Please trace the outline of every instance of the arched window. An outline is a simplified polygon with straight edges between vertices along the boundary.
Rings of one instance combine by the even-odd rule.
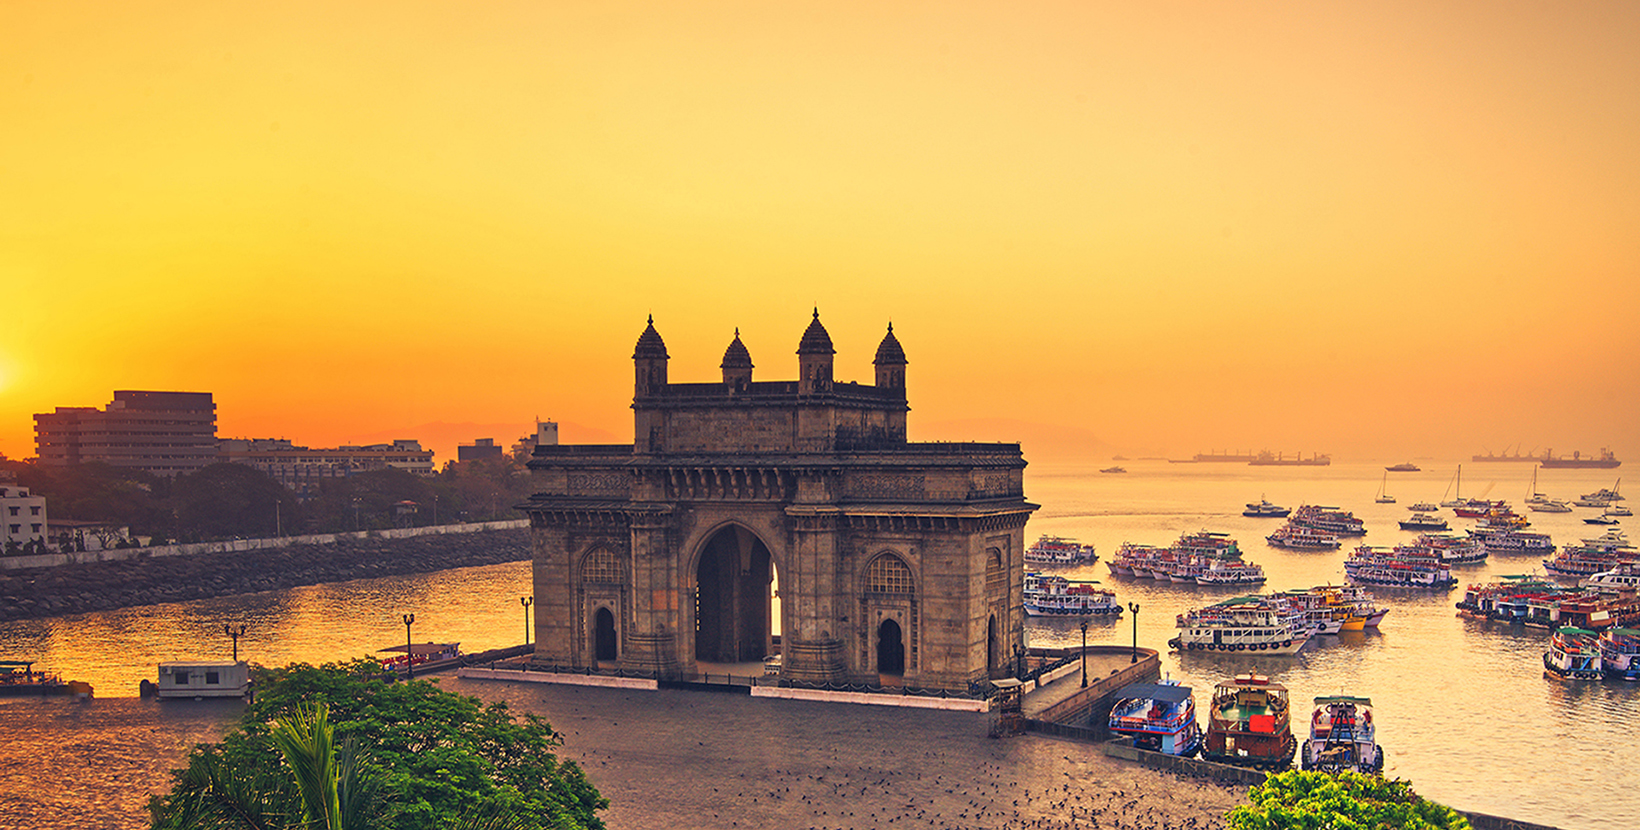
[[[866,591],[871,593],[892,594],[914,594],[914,584],[911,571],[898,556],[886,553],[879,556],[869,564],[866,576]]]
[[[624,583],[624,570],[615,554],[607,550],[597,549],[588,554],[583,563],[582,574],[584,583]]]

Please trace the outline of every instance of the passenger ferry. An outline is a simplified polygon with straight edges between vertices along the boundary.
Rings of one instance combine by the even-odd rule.
[[[1390,587],[1447,589],[1458,582],[1440,557],[1422,549],[1396,548],[1390,549],[1362,546],[1356,550],[1344,564],[1347,579],[1354,583]]]
[[[1399,520],[1399,527],[1404,530],[1430,530],[1443,531],[1449,528],[1448,522],[1444,518],[1428,513],[1419,512],[1412,515],[1409,519]]]
[[[1258,656],[1282,656],[1296,654],[1309,639],[1311,631],[1297,616],[1296,610],[1287,602],[1259,596],[1248,596],[1230,599],[1199,609],[1193,609],[1176,617],[1177,636],[1168,641],[1169,646],[1178,651],[1240,652]]]
[[[1640,591],[1640,563],[1629,562],[1621,564],[1610,570],[1599,572],[1580,581],[1580,586],[1602,589]]]
[[[1550,647],[1543,657],[1545,675],[1564,679],[1591,680],[1602,679],[1604,675],[1601,657],[1597,642],[1598,636],[1595,632],[1572,627],[1563,627],[1556,630],[1552,638]]]
[[[1352,771],[1369,774],[1381,774],[1385,760],[1384,750],[1376,743],[1371,699],[1364,697],[1338,695],[1315,697],[1309,738],[1303,745],[1300,769],[1330,772]]]
[[[1305,526],[1290,523],[1278,529],[1265,540],[1274,547],[1301,550],[1335,550],[1341,547],[1341,543],[1336,535]]]
[[[1622,530],[1611,527],[1600,537],[1583,539],[1582,544],[1566,546],[1559,555],[1543,562],[1545,570],[1553,575],[1583,577],[1614,569],[1623,564],[1640,561],[1640,554],[1629,542]]]
[[[1204,760],[1279,771],[1290,766],[1297,749],[1297,742],[1291,731],[1288,695],[1285,687],[1259,675],[1243,674],[1216,686],[1208,714],[1208,726],[1202,756]]]
[[[1314,505],[1302,505],[1292,516],[1290,520],[1291,524],[1307,527],[1337,536],[1352,536],[1365,535],[1367,531],[1362,520],[1354,517],[1353,513],[1334,507]]]
[[[1209,566],[1195,574],[1195,580],[1197,584],[1209,586],[1246,586],[1262,584],[1266,581],[1265,572],[1259,564],[1233,561],[1214,561]]]
[[[1440,534],[1426,533],[1421,535],[1410,545],[1398,546],[1397,550],[1404,548],[1414,551],[1425,551],[1438,556],[1445,564],[1470,564],[1486,561],[1490,551],[1473,536],[1459,536],[1452,534]]]
[[[1024,560],[1029,563],[1055,565],[1075,565],[1092,563],[1098,560],[1094,545],[1084,545],[1075,540],[1056,536],[1043,535],[1025,551]]]
[[[1567,593],[1563,587],[1536,575],[1505,575],[1495,582],[1469,585],[1466,589],[1464,599],[1456,603],[1460,616],[1509,622],[1524,621],[1530,601]]]
[[[1640,681],[1640,630],[1628,628],[1616,628],[1601,633],[1597,643],[1601,658],[1603,677],[1628,681]]]
[[[1116,599],[1113,591],[1100,587],[1096,581],[1074,581],[1058,575],[1047,575],[1033,572],[1025,574],[1022,594],[1025,612],[1032,616],[1089,616],[1120,615],[1124,608]]]
[[[1123,687],[1112,696],[1113,703],[1108,720],[1108,728],[1114,734],[1132,736],[1136,748],[1182,757],[1191,757],[1201,749],[1202,733],[1197,721],[1193,692],[1191,688],[1170,680],[1164,680],[1156,684],[1138,683]]]
[[[1471,529],[1468,533],[1491,553],[1503,555],[1516,554],[1550,555],[1557,549],[1549,534],[1533,532],[1510,528],[1488,528]]]

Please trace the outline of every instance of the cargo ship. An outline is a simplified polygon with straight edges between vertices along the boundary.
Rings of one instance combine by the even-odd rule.
[[[1308,459],[1304,458],[1302,452],[1290,458],[1279,452],[1262,451],[1246,463],[1253,466],[1326,466],[1331,464],[1330,454],[1314,454]]]
[[[1602,469],[1617,468],[1621,463],[1609,449],[1603,447],[1596,456],[1585,457],[1579,452],[1575,452],[1569,457],[1556,458],[1547,450],[1539,463],[1545,468]]]

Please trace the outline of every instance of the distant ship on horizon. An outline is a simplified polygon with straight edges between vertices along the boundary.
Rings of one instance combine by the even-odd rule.
[[[1326,466],[1331,464],[1330,454],[1314,454],[1308,459],[1303,458],[1302,452],[1290,458],[1279,452],[1273,453],[1265,449],[1246,463],[1252,466]]]
[[[1199,463],[1220,463],[1224,462],[1245,463],[1253,461],[1258,455],[1251,452],[1233,452],[1227,451],[1197,453],[1192,460]]]
[[[1547,449],[1540,455],[1530,453],[1522,454],[1517,451],[1513,454],[1494,454],[1489,452],[1485,455],[1473,455],[1472,460],[1476,462],[1533,462],[1550,469],[1607,469],[1619,467],[1621,463],[1608,448],[1602,448],[1597,455],[1585,457],[1580,451],[1574,451],[1570,457],[1556,457]]]

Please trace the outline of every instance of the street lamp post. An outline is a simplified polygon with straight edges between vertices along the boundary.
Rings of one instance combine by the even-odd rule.
[[[233,660],[238,663],[237,650],[237,643],[239,638],[245,634],[247,629],[246,625],[241,624],[236,631],[231,625],[224,625],[224,633],[230,636],[233,641]]]
[[[1140,609],[1140,605],[1134,602],[1129,602],[1128,607],[1133,616],[1133,649],[1130,663],[1137,663],[1137,616]]]
[[[1080,624],[1082,636],[1081,667],[1081,687],[1086,688],[1088,684],[1086,660],[1086,636],[1088,628],[1088,621],[1084,618]]]
[[[533,597],[521,597],[520,600],[524,610],[525,636],[525,645],[528,646],[530,642],[530,619],[529,608],[533,601]]]
[[[402,615],[402,619],[406,629],[407,642],[406,675],[407,680],[413,679],[413,644],[411,640],[411,625],[415,620],[415,615],[412,613]]]

